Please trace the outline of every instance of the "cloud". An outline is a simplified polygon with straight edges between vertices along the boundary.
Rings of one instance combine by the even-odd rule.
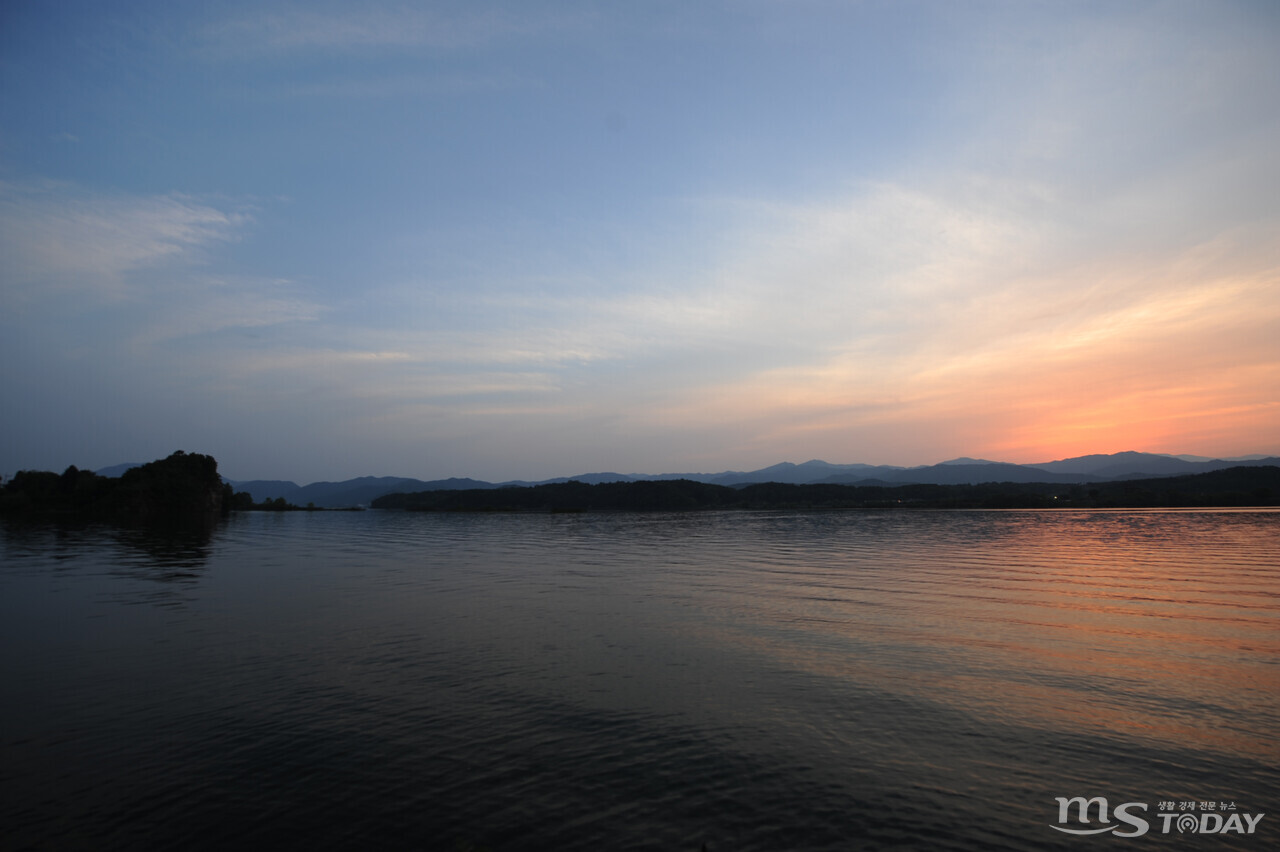
[[[1197,429],[1209,410],[1238,425],[1277,417],[1265,400],[1279,392],[1272,333],[1280,326],[1280,253],[1266,221],[1200,220],[1185,200],[1200,193],[1202,176],[1192,172],[1156,198],[1139,198],[1130,185],[1084,204],[1049,179],[1039,183],[976,175],[932,183],[871,182],[819,203],[704,199],[693,204],[724,227],[717,258],[679,280],[648,279],[622,291],[576,283],[562,292],[532,290],[519,281],[491,293],[397,290],[384,313],[405,317],[404,325],[346,330],[350,354],[262,362],[262,370],[288,370],[296,387],[344,376],[332,388],[385,407],[367,416],[403,436],[429,417],[432,433],[521,434],[521,446],[566,454],[594,447],[604,464],[623,464],[626,447],[708,447],[702,459],[776,461],[779,454],[904,463],[929,459],[948,440],[956,451],[1038,461],[1055,453],[1095,451],[1101,435],[1132,436],[1132,446],[1153,448],[1178,426]],[[401,353],[398,360],[353,356],[362,343],[373,351]],[[1120,210],[1139,211],[1124,241]],[[634,460],[637,470],[669,462]]]
[[[128,339],[135,349],[147,349],[161,344],[198,337],[206,337],[230,330],[250,331],[274,326],[316,322],[326,315],[328,309],[322,304],[302,294],[292,281],[235,276],[186,275],[165,282],[163,289],[154,289],[149,293],[144,325]]]
[[[224,353],[251,334],[320,321],[327,309],[291,281],[213,271],[227,263],[220,250],[240,238],[252,220],[242,206],[219,204],[179,195],[157,196],[101,195],[65,183],[32,183],[26,185],[0,184],[0,282],[8,339],[32,376],[58,384],[90,363],[99,382],[115,387],[172,374],[175,387],[185,380],[174,372],[181,365],[191,370],[191,380],[208,376]],[[243,335],[238,342],[227,337],[232,331]]]
[[[1105,10],[1062,10],[1047,21],[1042,11],[1026,7],[1014,14],[984,20],[985,27],[969,31],[975,41],[956,42],[948,49],[957,53],[947,109],[943,113],[955,151],[940,161],[943,168],[963,167],[1016,180],[1053,181],[1059,197],[1085,204],[1102,196],[1142,198],[1187,186],[1174,173],[1237,169],[1243,157],[1273,185],[1278,172],[1266,153],[1280,129],[1280,117],[1274,108],[1280,64],[1274,49],[1275,17],[1261,15],[1247,3],[1229,3],[1216,7],[1174,2],[1157,7],[1117,4]],[[1220,188],[1241,210],[1266,196],[1255,182]]]
[[[329,458],[335,446],[406,456],[427,445],[462,475],[556,474],[595,463],[641,470],[764,466],[782,457],[908,463],[961,454],[1021,460],[1129,448],[1218,453],[1228,435],[1280,435],[1280,374],[1274,342],[1280,326],[1280,172],[1275,25],[1251,27],[1241,8],[1176,4],[1079,9],[1011,4],[912,23],[910,39],[887,38],[884,84],[853,80],[841,52],[807,44],[817,18],[787,15],[798,36],[770,41],[713,11],[687,12],[703,30],[667,33],[646,14],[610,11],[594,17],[433,5],[276,5],[199,31],[194,55],[214,108],[233,105],[234,140],[211,138],[209,179],[248,180],[239,160],[257,139],[287,167],[268,172],[274,190],[300,199],[291,222],[223,197],[106,193],[48,181],[0,185],[0,285],[10,348],[41,368],[41,386],[153,402],[155,411],[229,429],[250,442],[306,434],[314,458]],[[546,79],[535,105],[486,97],[439,112],[411,99],[524,85]],[[626,112],[636,144],[577,131],[611,110]],[[266,262],[255,254],[259,217],[281,238]],[[300,97],[282,113],[247,98]],[[665,90],[683,72],[707,72],[683,91]],[[1206,443],[1172,445],[1181,433]],[[781,51],[803,41],[806,57]]]
[[[866,460],[856,446],[878,446],[879,461],[910,461],[950,440],[958,452],[986,452],[1030,462],[1047,453],[1100,451],[1099,441],[1131,436],[1130,446],[1170,448],[1179,427],[1210,435],[1267,433],[1264,423],[1276,424],[1280,356],[1270,342],[1280,327],[1280,247],[1273,241],[1277,220],[1198,209],[1194,201],[1207,189],[1202,173],[1162,172],[1166,186],[1145,198],[1128,185],[1084,203],[1051,181],[1025,183],[988,176],[913,185],[871,184],[839,201],[784,204],[761,202],[735,204],[744,223],[734,258],[724,260],[698,300],[728,305],[733,321],[700,337],[689,328],[675,345],[691,355],[718,333],[737,357],[721,360],[718,371],[694,385],[673,380],[671,394],[633,412],[632,429],[711,433],[731,423],[742,454],[792,446],[796,455]],[[1235,163],[1235,181],[1256,173],[1246,159]],[[1223,419],[1216,429],[1201,428],[1208,411]],[[687,369],[696,375],[704,368],[692,357]]]
[[[741,359],[698,387],[679,386],[657,405],[634,412],[644,430],[680,427],[709,434],[729,423],[742,454],[792,446],[796,455],[904,462],[952,445],[957,452],[1035,461],[1040,455],[1137,447],[1178,451],[1176,434],[1203,436],[1206,446],[1222,446],[1225,434],[1265,436],[1279,428],[1280,358],[1271,342],[1280,327],[1280,211],[1275,206],[1280,170],[1269,151],[1280,136],[1272,99],[1277,61],[1265,40],[1230,22],[1169,37],[1160,21],[1130,21],[1131,27],[1092,22],[1062,31],[1047,54],[997,28],[990,52],[979,51],[978,71],[961,75],[951,115],[966,126],[952,147],[920,152],[918,170],[832,193],[825,199],[714,201],[739,230],[703,297],[719,292],[732,312]],[[865,458],[860,446],[876,446],[879,458]]]
[[[134,292],[135,273],[167,264],[194,264],[200,259],[203,248],[234,239],[249,217],[243,212],[225,210],[182,195],[154,196],[96,195],[66,184],[32,182],[24,185],[0,183],[0,283],[10,304],[23,304],[39,298],[76,296],[94,299],[121,299]]]

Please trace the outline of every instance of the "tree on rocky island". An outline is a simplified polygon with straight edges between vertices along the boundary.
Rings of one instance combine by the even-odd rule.
[[[118,510],[139,519],[195,517],[221,514],[230,509],[231,498],[229,485],[224,484],[217,471],[217,463],[213,456],[177,451],[167,458],[129,469],[121,476],[116,501]]]
[[[233,504],[232,488],[217,474],[217,462],[212,456],[178,451],[166,458],[130,469],[118,478],[105,477],[70,466],[60,475],[50,472],[20,471],[0,490],[0,511],[86,517],[124,521],[163,522],[213,518],[228,512]]]

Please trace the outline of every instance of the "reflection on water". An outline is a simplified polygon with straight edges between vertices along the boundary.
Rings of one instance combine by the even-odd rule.
[[[117,592],[134,598],[137,602],[173,604],[189,599],[190,588],[198,582],[210,557],[214,536],[224,523],[198,521],[183,524],[131,526],[99,523],[31,521],[7,518],[4,522],[6,552],[18,569],[23,561],[39,572],[46,563],[55,570],[83,573],[89,565],[95,565],[106,574],[145,583]]]
[[[2,526],[0,575],[0,821],[20,848],[118,848],[256,843],[294,848],[689,849],[1072,849],[1090,841],[1056,833],[1057,796],[1108,796],[1117,803],[1227,800],[1252,813],[1273,810],[1280,792],[1280,513],[1236,512],[878,512],[444,516],[378,513],[245,514],[216,529],[158,536],[137,529]],[[1188,848],[1269,848],[1278,836],[1266,816],[1253,837],[1153,836],[1142,841]]]

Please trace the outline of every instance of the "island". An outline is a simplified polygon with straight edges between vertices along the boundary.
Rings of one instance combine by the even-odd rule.
[[[216,460],[212,456],[176,451],[167,458],[131,468],[118,477],[103,476],[71,465],[61,474],[45,471],[18,471],[0,490],[0,513],[82,518],[128,522],[157,523],[213,519],[231,512],[236,497],[231,486],[218,475]]]

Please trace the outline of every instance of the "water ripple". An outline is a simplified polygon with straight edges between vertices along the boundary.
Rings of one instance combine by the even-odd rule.
[[[579,515],[426,515],[371,512],[242,515],[207,533],[178,537],[94,527],[0,525],[0,823],[14,848],[221,848],[235,843],[310,849],[680,849],[743,850],[884,848],[977,849],[1079,848],[1053,829],[1057,796],[1110,795],[1118,801],[1229,800],[1255,812],[1272,810],[1280,790],[1280,514],[1269,512],[799,512]],[[1244,848],[1224,838],[1179,837],[1179,848]]]

